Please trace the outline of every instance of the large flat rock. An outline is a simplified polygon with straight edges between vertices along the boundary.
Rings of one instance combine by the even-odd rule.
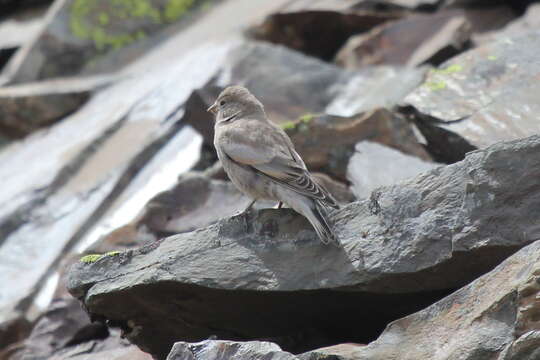
[[[71,293],[82,301],[94,318],[107,318],[122,326],[131,342],[163,359],[175,340],[199,341],[211,335],[233,339],[276,338],[281,346],[290,337],[309,331],[319,344],[332,344],[332,336],[349,336],[348,340],[364,340],[376,334],[367,334],[377,321],[383,323],[418,310],[449,290],[460,287],[491,269],[517,250],[540,237],[538,222],[540,193],[537,182],[540,172],[540,136],[499,144],[470,154],[462,162],[434,169],[404,183],[375,191],[368,200],[350,204],[332,215],[341,247],[323,246],[306,220],[290,210],[263,210],[225,219],[210,227],[167,238],[150,246],[111,257],[104,257],[93,263],[78,263],[71,269],[68,287]],[[362,331],[356,326],[360,321],[368,325]],[[289,345],[285,349],[301,350],[301,346]],[[310,346],[305,340],[301,345]]]
[[[498,141],[520,138],[540,133],[540,104],[537,100],[540,92],[540,64],[537,60],[540,43],[540,31],[536,30],[524,34],[499,37],[498,41],[489,43],[469,51],[442,64],[440,68],[429,73],[423,85],[407,96],[405,102],[415,107],[423,114],[437,118],[442,121],[441,126],[460,135],[476,147],[486,146]],[[462,121],[451,122],[462,118]]]

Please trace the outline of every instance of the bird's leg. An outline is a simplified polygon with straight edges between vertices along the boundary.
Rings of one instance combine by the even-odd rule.
[[[253,206],[257,200],[255,199],[253,199],[248,205],[243,212],[244,213],[249,211]]]
[[[233,216],[236,216],[244,214],[248,212],[253,206],[257,200],[255,199],[253,199],[243,211],[240,211],[234,214]]]
[[[280,200],[275,208],[277,209],[281,209],[283,205],[283,202],[281,201]]]

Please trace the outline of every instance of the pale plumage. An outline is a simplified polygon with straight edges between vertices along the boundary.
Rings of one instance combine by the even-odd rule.
[[[338,204],[328,192],[314,180],[285,132],[267,119],[263,106],[246,88],[234,86],[224,90],[209,110],[217,114],[216,118],[214,143],[218,156],[231,180],[239,189],[255,200],[260,199],[274,200],[285,203],[308,219],[323,242],[337,241],[327,219],[326,206],[338,208]]]

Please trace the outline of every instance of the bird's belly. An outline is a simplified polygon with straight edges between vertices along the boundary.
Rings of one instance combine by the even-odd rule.
[[[274,184],[267,179],[259,175],[248,167],[238,165],[233,162],[231,162],[226,165],[224,163],[224,168],[234,185],[245,194],[254,199],[259,199],[276,200],[274,188]]]

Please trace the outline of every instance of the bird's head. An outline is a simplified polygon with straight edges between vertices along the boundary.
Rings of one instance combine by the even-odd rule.
[[[262,103],[245,88],[241,86],[230,86],[222,91],[213,105],[209,107],[207,111],[211,112],[216,115],[216,121],[227,121],[241,117],[256,117],[259,115],[264,115],[264,109]]]

